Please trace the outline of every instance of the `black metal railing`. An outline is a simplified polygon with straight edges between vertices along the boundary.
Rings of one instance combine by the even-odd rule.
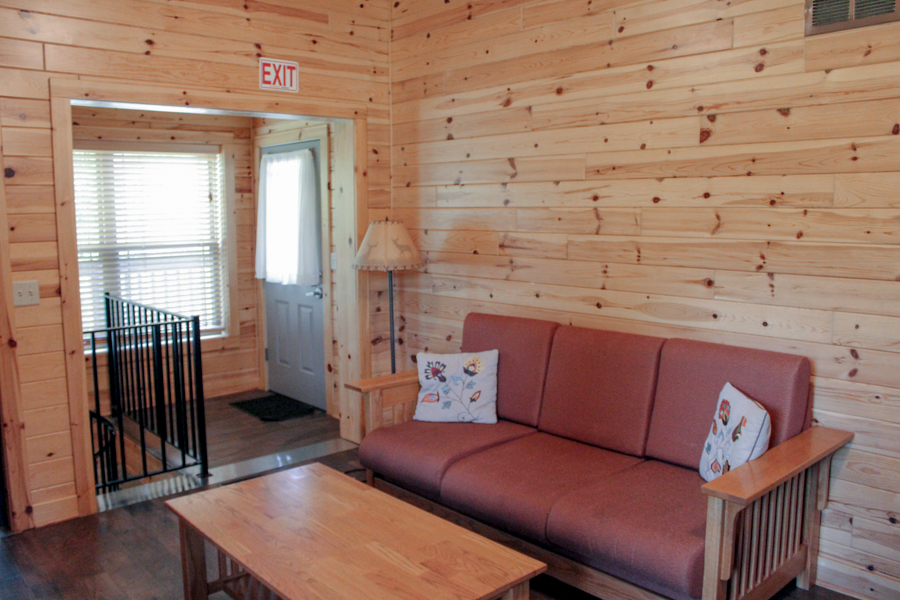
[[[85,342],[92,356],[93,368],[94,408],[91,415],[96,493],[116,490],[121,483],[197,466],[202,477],[208,476],[208,464],[199,317],[189,317],[143,305],[105,294],[106,328],[85,333]],[[98,359],[106,349],[109,407],[104,411]]]

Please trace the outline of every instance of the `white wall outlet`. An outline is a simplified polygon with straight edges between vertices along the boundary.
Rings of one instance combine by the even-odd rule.
[[[332,252],[331,255],[331,270],[336,270],[337,266],[337,260],[336,253]]]
[[[31,280],[27,281],[13,282],[14,306],[25,306],[38,305],[40,300],[39,283],[37,280]]]

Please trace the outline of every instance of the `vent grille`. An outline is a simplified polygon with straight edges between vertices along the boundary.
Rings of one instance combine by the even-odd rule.
[[[854,18],[858,20],[887,14],[894,13],[896,5],[896,0],[857,0],[855,4]]]
[[[900,21],[900,15],[897,11],[897,0],[806,0],[806,34],[810,35],[861,27],[895,21]]]
[[[816,27],[849,21],[851,17],[851,4],[850,0],[814,0],[813,4],[812,19],[813,26]]]

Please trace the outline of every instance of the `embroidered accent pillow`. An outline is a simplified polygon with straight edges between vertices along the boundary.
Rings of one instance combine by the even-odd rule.
[[[769,415],[765,408],[736,389],[730,383],[726,383],[719,395],[717,406],[710,432],[704,445],[699,468],[700,475],[707,481],[712,481],[730,470],[764,454],[768,448],[771,432],[771,423]]]
[[[445,354],[417,353],[417,360],[420,388],[414,419],[421,421],[444,422],[467,422],[492,424],[497,422],[497,370],[499,350],[490,350],[477,353]]]

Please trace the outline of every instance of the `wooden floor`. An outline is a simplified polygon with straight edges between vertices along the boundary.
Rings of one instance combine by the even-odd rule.
[[[266,391],[252,391],[206,400],[208,450],[211,468],[289,450],[339,437],[339,421],[318,410],[311,415],[280,422],[264,422],[230,405],[231,402],[256,398],[266,395]]]
[[[164,506],[164,500],[157,499],[0,539],[0,600],[183,600],[177,520]],[[590,600],[594,598],[542,575],[532,582],[531,600]],[[356,449],[322,458],[318,461],[360,479],[364,478]],[[781,600],[848,600],[847,596],[819,588],[807,592],[788,587],[777,598]],[[211,598],[226,600],[227,596],[220,594]]]

